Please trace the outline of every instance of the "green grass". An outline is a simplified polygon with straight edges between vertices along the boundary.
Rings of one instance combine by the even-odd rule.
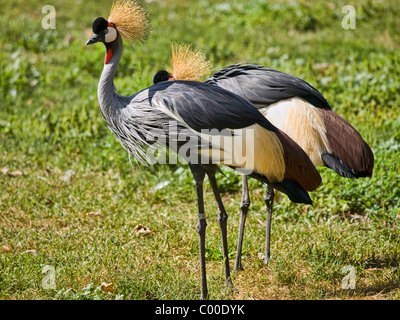
[[[197,235],[195,231],[197,213],[194,184],[186,165],[158,165],[148,168],[129,163],[128,156],[109,131],[98,110],[97,85],[103,64],[104,50],[101,46],[85,47],[84,43],[91,35],[91,23],[98,15],[107,17],[112,1],[51,1],[57,10],[56,30],[44,30],[41,26],[43,3],[37,0],[1,2],[0,65],[0,245],[0,299],[199,299],[200,279]],[[217,69],[239,61],[253,61],[303,78],[321,91],[337,113],[354,125],[373,149],[376,161],[373,179],[347,180],[324,168],[319,169],[324,183],[311,195],[314,206],[292,204],[286,196],[278,193],[274,207],[270,265],[264,266],[257,254],[263,252],[265,209],[263,198],[264,186],[251,180],[251,203],[245,236],[243,256],[244,271],[231,275],[239,293],[224,290],[222,255],[216,207],[209,184],[205,184],[205,197],[208,220],[206,247],[208,281],[211,299],[400,299],[400,94],[400,47],[399,24],[400,6],[397,1],[353,1],[357,14],[357,29],[341,29],[342,9],[346,1],[315,2],[305,1],[187,1],[171,0],[146,3],[152,22],[152,34],[146,43],[126,47],[117,73],[116,86],[122,94],[128,95],[150,85],[154,74],[170,62],[170,41],[192,42],[203,51]],[[233,267],[239,219],[240,176],[226,169],[218,178],[229,217],[228,230],[229,253]],[[356,270],[356,289],[342,289],[342,270],[348,264]],[[44,289],[42,269],[46,264],[56,268],[56,289]],[[149,227],[154,233],[140,236],[134,229],[139,224]],[[103,282],[114,284],[110,292],[104,289]],[[156,186],[165,181],[170,183],[157,191]]]

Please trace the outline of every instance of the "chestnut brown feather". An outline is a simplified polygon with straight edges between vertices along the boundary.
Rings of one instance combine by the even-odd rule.
[[[297,143],[292,140],[289,136],[282,131],[275,132],[282,145],[286,169],[284,178],[296,181],[301,187],[308,191],[313,191],[319,186],[321,182],[321,178],[316,168],[312,164],[311,160],[309,158],[300,147]]]
[[[353,176],[357,178],[362,177],[371,177],[373,172],[374,162],[374,156],[372,151],[368,144],[363,139],[356,129],[345,120],[330,110],[319,109],[319,111],[322,115],[326,130],[326,134],[329,144],[333,153],[337,156],[338,160],[345,164],[350,169]]]

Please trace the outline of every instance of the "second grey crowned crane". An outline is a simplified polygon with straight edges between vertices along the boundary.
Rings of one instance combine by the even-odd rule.
[[[261,65],[249,64],[233,64],[214,73],[208,78],[204,82],[226,89],[248,100],[275,126],[284,132],[301,146],[316,167],[325,166],[332,169],[338,174],[347,178],[371,177],[374,165],[374,156],[372,150],[353,126],[340,116],[333,112],[329,104],[322,94],[307,82],[297,77]],[[172,67],[169,71],[161,70],[153,78],[154,83],[175,80],[199,80],[206,74],[211,67],[203,54],[200,50],[194,50],[189,46],[181,44],[177,47],[172,46]],[[242,192],[241,215],[235,269],[242,270],[241,255],[245,222],[250,202],[246,175],[242,177]],[[270,241],[271,219],[274,196],[273,186],[269,185],[264,198],[267,208],[265,253],[264,262],[268,263],[270,256]]]
[[[203,179],[208,175],[219,211],[218,220],[221,232],[226,286],[233,286],[230,277],[227,240],[227,217],[218,189],[214,173],[220,171],[218,164],[249,172],[251,176],[271,185],[287,194],[295,202],[312,203],[306,190],[314,190],[321,183],[321,178],[311,161],[298,145],[285,134],[276,128],[248,101],[223,88],[199,82],[179,81],[163,82],[145,89],[130,96],[122,96],[117,93],[114,84],[114,77],[123,51],[122,38],[139,41],[146,37],[148,29],[148,21],[146,12],[138,2],[122,0],[113,5],[109,19],[97,18],[93,23],[93,36],[87,41],[87,45],[102,41],[106,48],[106,57],[98,88],[98,97],[100,111],[110,130],[125,149],[138,161],[144,163],[149,162],[148,152],[149,148],[167,147],[182,156],[188,163],[196,183],[198,208],[198,222],[196,228],[198,232],[201,270],[201,298],[205,299],[208,295],[206,276],[205,253],[205,242],[206,222],[203,197]],[[244,148],[236,151],[237,141]],[[244,160],[237,156],[242,154],[245,149]],[[253,139],[246,139],[248,133]]]

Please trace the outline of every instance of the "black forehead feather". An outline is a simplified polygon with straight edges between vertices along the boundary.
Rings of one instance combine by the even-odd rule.
[[[156,84],[163,81],[167,81],[171,76],[167,71],[163,70],[157,72],[153,79],[153,83]]]
[[[107,28],[108,24],[108,21],[105,19],[101,17],[98,17],[93,23],[92,28],[94,33],[97,34],[98,34]]]

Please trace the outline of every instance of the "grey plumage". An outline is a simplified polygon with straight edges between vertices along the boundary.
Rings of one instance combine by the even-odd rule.
[[[324,109],[331,110],[330,105],[320,92],[307,82],[299,78],[274,69],[266,68],[265,66],[252,64],[241,64],[237,63],[226,67],[216,72],[208,78],[204,82],[216,85],[236,93],[242,97],[246,98],[258,107],[264,107],[280,101],[294,97],[300,97],[316,107]]]

